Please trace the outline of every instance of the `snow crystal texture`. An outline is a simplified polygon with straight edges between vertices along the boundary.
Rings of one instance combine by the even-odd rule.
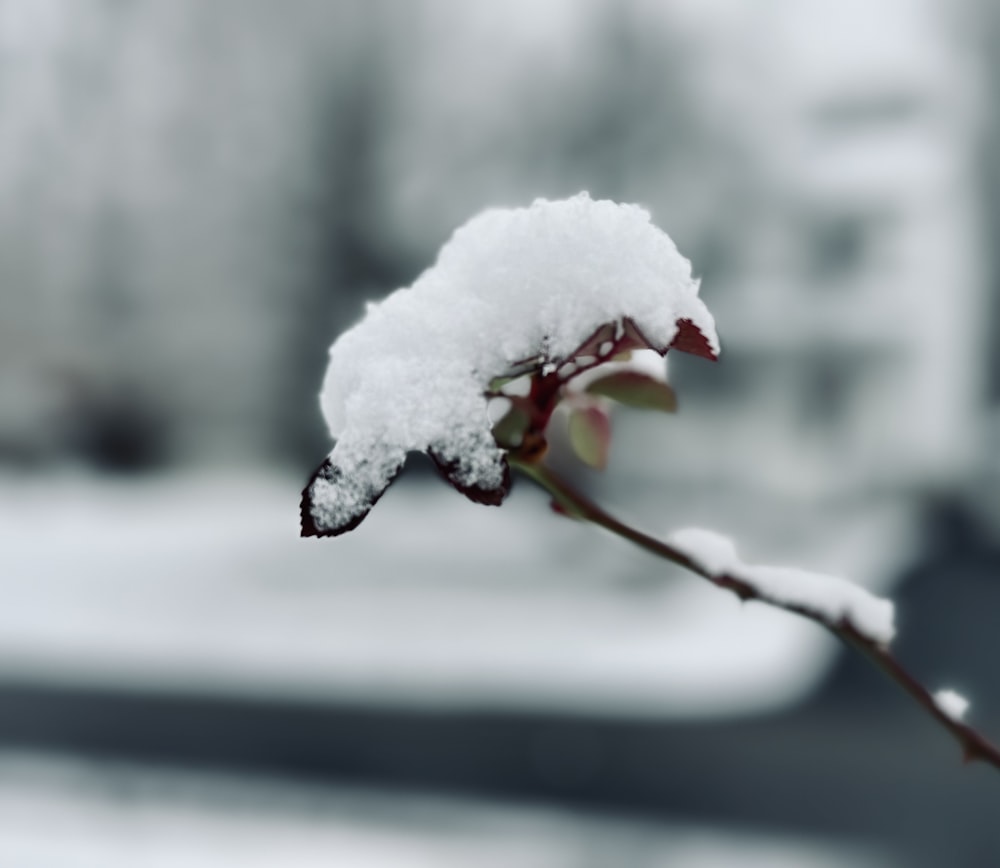
[[[794,607],[810,613],[833,627],[845,619],[863,635],[883,645],[889,645],[895,634],[893,602],[872,594],[863,588],[839,577],[815,573],[793,568],[749,565],[741,560],[732,541],[722,535],[710,530],[691,528],[672,533],[669,541],[713,577],[728,576],[752,588],[761,600],[786,607]]]
[[[698,296],[690,265],[666,234],[651,223],[649,214],[639,206],[592,200],[586,193],[561,201],[537,200],[528,208],[487,210],[460,227],[441,250],[437,262],[412,284],[369,306],[364,319],[334,342],[319,402],[335,446],[328,459],[331,470],[312,490],[312,514],[327,528],[347,524],[388,485],[410,451],[427,451],[449,466],[452,478],[462,486],[487,491],[501,487],[506,469],[502,453],[493,440],[484,392],[491,379],[508,371],[515,362],[540,356],[554,362],[567,358],[602,325],[630,317],[654,346],[665,351],[677,334],[679,320],[690,320],[717,355],[718,340],[712,318]]]

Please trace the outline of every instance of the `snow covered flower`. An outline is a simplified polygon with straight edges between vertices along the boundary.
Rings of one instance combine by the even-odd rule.
[[[436,263],[409,286],[368,307],[365,318],[335,341],[319,402],[335,445],[302,494],[302,535],[333,536],[357,527],[400,470],[409,451],[425,451],[454,486],[476,502],[498,505],[509,489],[508,453],[526,461],[544,453],[544,429],[560,399],[582,391],[648,406],[670,403],[669,395],[644,370],[612,368],[629,351],[654,351],[662,357],[670,347],[715,359],[719,349],[713,319],[699,298],[689,264],[666,234],[651,223],[647,212],[638,206],[592,200],[586,193],[561,201],[537,200],[528,208],[487,210],[460,227],[443,247]],[[487,411],[490,400],[501,397],[509,402],[510,412],[494,426]]]

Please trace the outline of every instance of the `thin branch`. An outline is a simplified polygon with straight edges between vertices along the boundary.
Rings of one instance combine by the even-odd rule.
[[[725,573],[714,574],[676,547],[621,522],[566,482],[545,465],[521,460],[513,453],[508,456],[511,466],[523,473],[551,495],[561,509],[571,516],[594,523],[659,557],[672,562],[702,577],[719,587],[730,590],[743,600],[757,600],[802,616],[820,624],[842,641],[865,655],[956,739],[962,747],[965,761],[982,761],[1000,769],[1000,750],[978,731],[942,710],[929,690],[898,661],[886,646],[861,632],[847,619],[832,620],[821,611],[805,606],[787,604],[763,594],[749,582]]]

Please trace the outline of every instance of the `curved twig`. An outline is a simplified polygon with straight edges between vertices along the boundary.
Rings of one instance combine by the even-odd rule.
[[[789,605],[760,593],[754,586],[738,577],[724,573],[714,574],[676,547],[621,522],[574,488],[543,464],[519,459],[513,452],[508,457],[511,466],[523,473],[552,496],[559,507],[570,516],[596,524],[659,557],[672,562],[704,578],[718,587],[728,589],[744,600],[754,599],[802,616],[820,624],[842,641],[865,655],[956,739],[962,747],[966,762],[981,761],[1000,769],[1000,749],[974,728],[945,712],[939,705],[930,691],[897,660],[887,647],[861,632],[847,619],[833,621],[822,612],[805,606]]]

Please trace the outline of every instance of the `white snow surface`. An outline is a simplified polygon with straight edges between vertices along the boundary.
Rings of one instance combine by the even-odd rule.
[[[507,804],[482,799],[285,782],[242,776],[146,767],[5,750],[0,751],[0,865],[16,868],[395,868],[590,868],[596,865],[701,868],[886,868],[899,865],[888,852],[839,836],[837,840],[670,821],[659,818],[654,822],[526,804]]]
[[[540,356],[555,362],[565,359],[602,325],[630,317],[657,348],[665,350],[676,336],[679,320],[690,319],[718,354],[715,323],[701,300],[689,265],[667,234],[652,224],[648,212],[636,205],[594,201],[585,192],[564,201],[537,200],[528,208],[486,210],[459,228],[441,250],[436,263],[412,284],[369,306],[363,319],[334,342],[319,402],[335,444],[330,462],[342,473],[334,483],[320,484],[313,492],[314,501],[331,523],[349,518],[386,487],[409,451],[432,451],[457,466],[456,478],[464,485],[496,490],[503,479],[502,453],[494,443],[483,393],[491,379],[510,370],[512,363]]]
[[[190,472],[138,477],[93,477],[68,471],[28,477],[0,472],[0,677],[16,682],[97,684],[124,690],[181,691],[272,700],[345,702],[432,710],[502,708],[608,717],[693,720],[777,712],[814,691],[842,648],[825,631],[770,606],[749,606],[684,572],[650,582],[664,564],[623,541],[605,538],[584,523],[540,518],[547,500],[534,486],[516,486],[507,509],[487,511],[429,480],[405,478],[388,493],[365,525],[331,546],[302,544],[289,503],[301,482],[296,476],[257,469],[193,468]],[[750,497],[720,509],[665,501],[652,480],[630,491],[636,515],[712,515],[737,537],[748,535],[777,562],[820,563],[830,572],[887,582],[913,547],[909,518],[868,508],[815,514],[801,525],[826,527],[813,541],[788,528],[794,506],[768,502],[765,519],[747,525]],[[773,518],[782,535],[767,535]]]
[[[948,688],[937,691],[934,695],[934,700],[939,709],[950,718],[957,721],[961,721],[964,717],[970,705],[969,700],[954,690]]]
[[[795,568],[748,565],[741,560],[732,541],[726,537],[713,531],[699,528],[691,528],[674,532],[669,539],[670,544],[683,552],[713,576],[727,575],[752,587],[763,601],[778,605],[799,607],[813,613],[830,626],[847,619],[863,635],[883,645],[888,645],[895,636],[894,606],[891,601],[874,595],[865,589],[840,577],[806,571]]]

